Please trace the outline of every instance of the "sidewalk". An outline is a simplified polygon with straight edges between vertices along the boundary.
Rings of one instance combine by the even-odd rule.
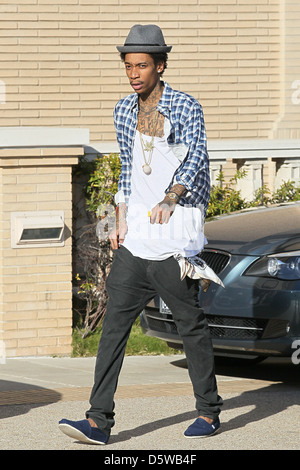
[[[109,452],[117,450],[174,450],[179,451],[216,450],[300,449],[299,416],[300,393],[298,368],[285,361],[275,363],[270,360],[241,373],[217,366],[218,391],[225,401],[221,415],[222,431],[209,439],[184,439],[183,432],[196,417],[194,409],[194,399],[184,356],[125,357],[116,395],[116,422],[108,446],[91,446],[73,441],[58,430],[57,422],[62,418],[78,420],[84,418],[93,381],[95,358],[31,358],[7,359],[6,364],[0,364],[0,450],[95,450]]]

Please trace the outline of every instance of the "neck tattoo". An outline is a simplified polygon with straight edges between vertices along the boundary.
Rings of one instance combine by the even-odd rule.
[[[149,141],[144,142],[141,132],[139,133],[140,137],[141,146],[144,160],[144,165],[142,166],[143,170],[146,175],[150,175],[152,171],[150,164],[151,164],[152,157],[154,146],[154,138],[158,120],[158,111],[156,111],[154,123],[152,136],[151,137],[151,141],[147,142]],[[148,152],[148,159],[146,159],[145,151],[146,152]]]
[[[163,137],[164,119],[163,115],[158,112],[157,105],[162,95],[163,89],[162,82],[159,82],[150,95],[143,101],[140,97],[139,100],[138,128],[140,135],[141,147],[142,149],[144,160],[143,170],[146,175],[150,175],[152,171],[151,166],[150,167],[154,146],[154,137],[156,136]],[[151,136],[151,141],[144,142],[142,134]],[[146,159],[146,153],[148,153],[148,157]]]

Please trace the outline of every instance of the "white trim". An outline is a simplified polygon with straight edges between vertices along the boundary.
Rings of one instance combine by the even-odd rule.
[[[208,140],[208,151],[210,160],[229,159],[233,158],[234,159],[258,159],[260,158],[265,159],[271,157],[277,158],[300,157],[300,139],[282,140],[277,140],[273,139],[265,140],[223,140]],[[119,153],[119,148],[116,141],[106,141],[104,142],[94,142],[85,148],[85,152],[87,155],[100,154]]]
[[[14,148],[27,147],[68,146],[89,145],[89,129],[75,128],[68,128],[60,127],[62,128],[50,127],[29,127],[25,126],[23,127],[0,127],[0,147],[5,148],[14,147]]]

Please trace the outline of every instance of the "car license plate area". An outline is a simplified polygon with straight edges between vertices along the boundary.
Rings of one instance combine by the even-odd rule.
[[[163,300],[160,297],[159,304],[159,309],[160,313],[167,314],[171,314],[171,311]]]

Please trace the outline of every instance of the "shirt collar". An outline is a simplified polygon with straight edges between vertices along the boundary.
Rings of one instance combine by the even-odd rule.
[[[166,81],[165,83],[164,81],[164,88],[163,93],[159,102],[157,108],[162,111],[165,110],[170,110],[171,108],[171,104],[173,92],[173,90]]]

